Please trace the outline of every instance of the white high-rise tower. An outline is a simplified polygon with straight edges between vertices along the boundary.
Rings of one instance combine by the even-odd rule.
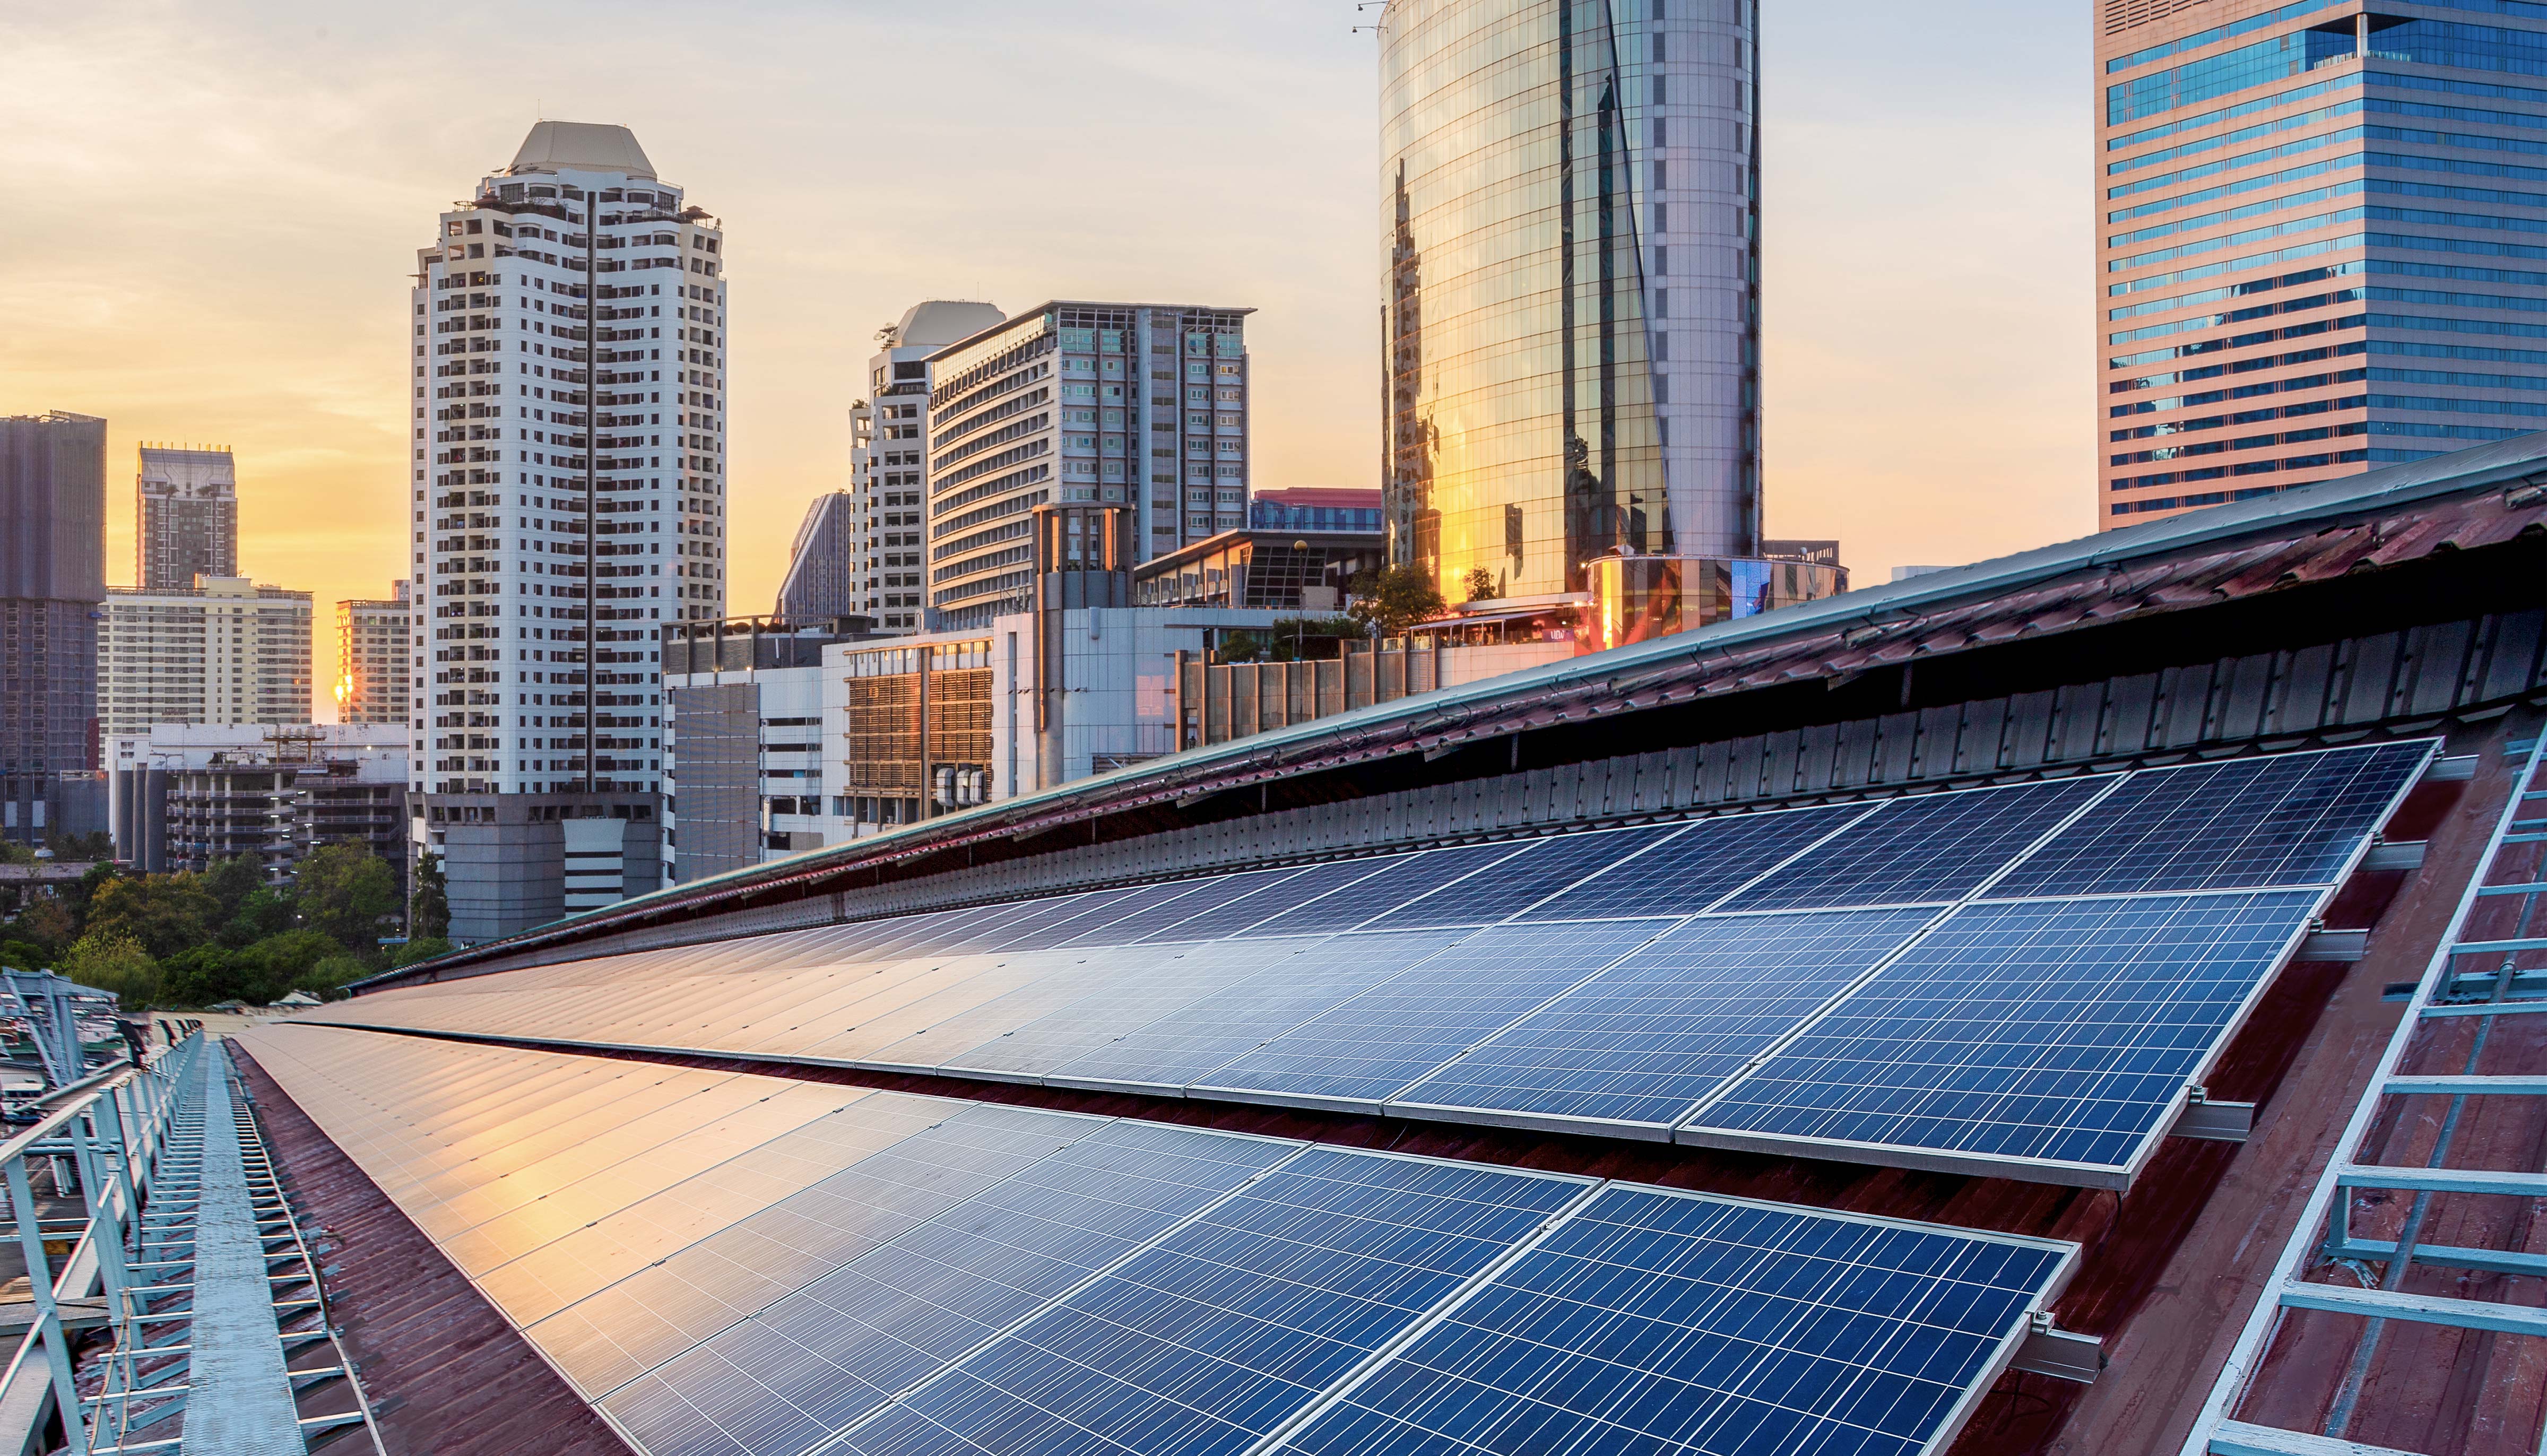
[[[655,888],[659,860],[662,717],[659,641],[664,622],[725,614],[726,281],[721,228],[657,172],[625,127],[541,121],[512,160],[440,217],[435,243],[419,250],[413,297],[413,795],[416,836],[444,859],[456,940],[480,941]]]

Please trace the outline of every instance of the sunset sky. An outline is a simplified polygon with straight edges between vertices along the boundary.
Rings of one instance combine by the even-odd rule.
[[[0,0],[0,166],[15,199],[0,286],[0,414],[65,409],[109,418],[110,581],[131,582],[133,450],[141,441],[227,445],[238,454],[244,571],[316,594],[318,716],[332,719],[334,600],[383,594],[402,567],[407,277],[439,212],[503,163],[539,117],[629,125],[667,179],[724,220],[731,271],[733,613],[767,611],[806,501],[845,483],[846,422],[877,328],[924,297],[982,298],[1015,310],[1055,296],[1252,305],[1257,486],[1376,483],[1378,241],[1373,43],[1351,3],[1302,0],[1115,0],[1111,3],[457,3],[431,7],[105,0],[58,8]],[[1961,562],[2092,531],[2088,18],[2082,5],[2005,0],[1914,7],[1869,0],[1767,0],[1764,45],[1768,527],[1776,536],[1838,537],[1862,582],[1904,562]]]

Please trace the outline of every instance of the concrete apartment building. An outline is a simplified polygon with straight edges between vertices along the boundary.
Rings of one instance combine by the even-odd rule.
[[[43,415],[0,417],[0,838],[40,843],[51,832],[93,832],[104,827],[105,797],[97,777],[98,654],[100,605],[104,600],[105,420],[55,410]]]
[[[2093,11],[2099,111],[2096,148],[2099,524],[2113,529],[2544,429],[2547,425],[2547,9],[2531,4],[2366,6],[2362,0],[2201,0],[2164,6],[2105,0]]]
[[[107,737],[145,733],[156,725],[290,724],[308,720],[312,685],[312,593],[253,582],[250,578],[202,576],[189,589],[108,588],[100,652],[100,721]]]
[[[142,733],[113,737],[107,742],[112,827],[118,858],[136,871],[153,874],[207,869],[216,861],[245,855],[256,859],[270,883],[283,883],[312,848],[335,842],[362,842],[393,866],[404,883],[409,860],[406,804],[406,729],[398,725],[319,725],[287,723],[217,726],[159,725]]]
[[[860,539],[856,496],[847,491],[832,491],[814,498],[791,546],[788,569],[775,596],[774,611],[779,618],[812,623],[834,620],[860,612]]]
[[[1499,597],[1591,611],[1631,642],[1839,589],[1835,575],[1761,565],[1758,49],[1754,0],[1682,0],[1668,6],[1515,5],[1505,0],[1391,0],[1380,14],[1384,431],[1382,474],[1393,559],[1431,571],[1453,602],[1480,571]]]
[[[658,172],[633,133],[619,127],[541,121],[512,159],[438,217],[413,279],[412,683],[416,744],[409,777],[415,832],[445,858],[456,940],[479,941],[654,888],[658,877],[662,751],[659,636],[665,621],[723,619],[726,587],[726,261],[721,227]]]
[[[870,397],[851,407],[851,475],[855,506],[852,559],[860,591],[858,610],[873,618],[877,629],[887,633],[915,633],[924,628],[928,579],[926,468],[932,404],[932,358],[943,349],[1008,321],[1002,310],[986,302],[942,300],[920,302],[877,333],[879,349],[869,362]]]
[[[1245,524],[1249,489],[1249,382],[1243,308],[1054,300],[973,334],[930,357],[926,402],[926,626],[932,631],[975,631],[1002,616],[1029,609],[1034,599],[1030,512],[1042,504],[1114,506],[1131,514],[1131,556],[1135,562]]]
[[[385,599],[347,599],[336,602],[339,675],[334,691],[342,724],[410,726],[411,583],[403,576],[392,583],[391,596]]]
[[[235,464],[230,450],[140,445],[136,488],[135,583],[148,590],[190,590],[198,576],[229,577],[238,575],[238,532]]]

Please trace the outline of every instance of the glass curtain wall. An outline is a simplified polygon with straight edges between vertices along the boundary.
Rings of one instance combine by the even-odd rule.
[[[1462,600],[1479,570],[1504,597],[1585,589],[1585,561],[1611,551],[1674,552],[1648,337],[1644,238],[1651,41],[1626,4],[1590,0],[1391,0],[1382,25],[1385,483],[1391,559],[1434,572],[1449,600]]]

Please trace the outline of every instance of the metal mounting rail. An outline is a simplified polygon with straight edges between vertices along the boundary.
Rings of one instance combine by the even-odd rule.
[[[327,1319],[316,1263],[280,1187],[250,1108],[234,1095],[226,1051],[196,1033],[137,1068],[122,1068],[49,1095],[43,1120],[0,1146],[0,1174],[28,1267],[35,1317],[0,1381],[0,1453],[39,1450],[46,1424],[57,1418],[69,1456],[199,1450],[303,1452],[310,1439],[359,1423],[381,1451],[369,1405]],[[68,1399],[82,1365],[72,1331],[101,1327],[112,1333],[112,1346],[94,1359],[96,1393]],[[29,1163],[42,1166],[57,1198],[68,1197],[74,1178],[85,1218],[42,1218]],[[342,1382],[353,1409],[304,1416],[300,1399]],[[74,1245],[57,1267],[46,1243]]]
[[[2474,1054],[2461,1075],[2404,1075],[2399,1071],[2417,1032],[2427,1023],[2474,1017],[2479,1050],[2499,1016],[2540,1010],[2547,971],[2514,965],[2520,955],[2546,948],[2547,882],[2528,869],[2514,882],[2489,886],[2497,872],[2527,857],[2504,850],[2547,840],[2538,805],[2547,798],[2539,770],[2547,758],[2547,731],[2504,749],[2515,766],[2513,783],[2482,858],[2369,1083],[2353,1112],[2179,1456],[2248,1456],[2253,1453],[2399,1455],[2347,1439],[2345,1432],[2384,1328],[2392,1321],[2532,1335],[2547,1334],[2547,1309],[2409,1293],[2401,1288],[2411,1264],[2508,1274],[2547,1274],[2547,1255],[2432,1244],[2417,1238],[2435,1195],[2475,1193],[2547,1197],[2547,1171],[2480,1171],[2439,1166],[2468,1096],[2547,1094],[2547,1075],[2477,1075]],[[2236,1419],[2288,1311],[2328,1311],[2363,1318],[2363,1332],[2319,1432],[2290,1431]],[[2451,1110],[2425,1167],[2364,1163],[2361,1155],[2387,1096],[2450,1096]],[[2397,1240],[2369,1240],[2351,1233],[2352,1190],[2362,1188],[2414,1194]],[[2465,932],[2476,909],[2517,897],[2514,937],[2470,939]],[[2385,1269],[2376,1286],[2312,1281],[2305,1276],[2327,1260]]]

